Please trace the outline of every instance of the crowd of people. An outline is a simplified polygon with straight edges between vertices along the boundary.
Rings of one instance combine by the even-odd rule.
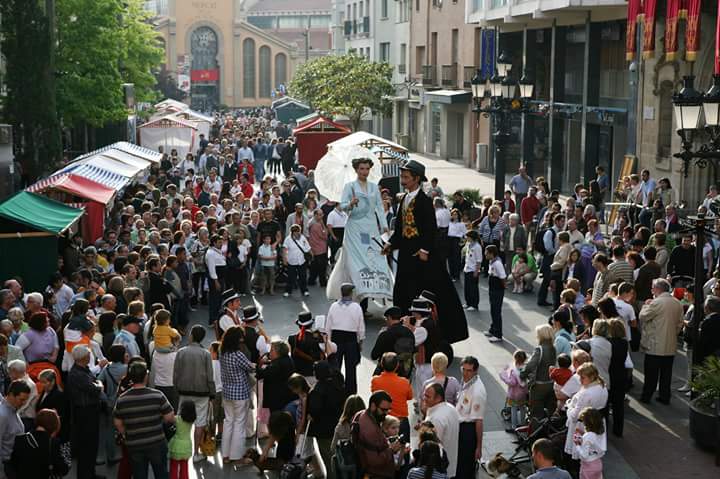
[[[456,191],[450,209],[437,179],[426,182],[423,165],[411,160],[401,165],[404,196],[365,182],[372,160],[352,161],[359,178],[336,203],[325,199],[315,186],[313,172],[298,164],[291,132],[265,109],[218,115],[208,138],[201,138],[198,151],[181,158],[171,150],[145,181],[128,186],[109,212],[104,236],[87,245],[78,233],[62,243],[57,271],[41,291],[26,292],[21,278],[6,279],[0,297],[0,477],[60,477],[68,472],[74,459],[78,478],[96,478],[96,464],[117,464],[117,478],[171,477],[188,478],[188,462],[203,462],[219,451],[223,464],[286,471],[299,457],[315,477],[367,477],[410,479],[474,478],[483,453],[483,420],[488,400],[477,357],[454,358],[452,344],[469,337],[452,280],[462,282],[467,312],[480,308],[480,278],[487,278],[491,325],[486,334],[490,342],[503,342],[502,312],[505,292],[512,282],[512,294],[536,294],[539,307],[554,307],[548,323],[536,328],[537,346],[531,351],[516,351],[509,366],[497,374],[507,386],[508,432],[515,433],[552,414],[564,419],[567,430],[561,456],[549,440],[538,440],[531,449],[537,478],[569,477],[559,462],[575,477],[601,478],[608,422],[614,435],[622,438],[625,396],[633,381],[631,351],[643,351],[645,377],[641,401],[668,404],[678,333],[697,327],[698,336],[685,335],[685,344],[700,360],[719,351],[720,275],[714,274],[718,241],[695,246],[692,236],[679,233],[676,206],[667,181],[655,190],[646,172],[605,236],[601,231],[609,182],[602,167],[587,189],[581,184],[564,203],[542,178],[531,179],[522,167],[502,199],[487,197],[477,206]],[[369,226],[393,234],[372,252],[380,256],[379,271],[394,270],[395,284],[383,279],[381,291],[394,299],[369,355],[378,364],[369,387],[358,384],[356,372],[365,335],[367,285],[346,274],[321,325],[306,309],[297,313],[297,332],[284,340],[266,330],[260,309],[249,296],[311,294],[310,286],[327,287],[338,270],[360,260],[342,254]],[[684,285],[685,298],[676,298],[675,278],[694,275],[695,247],[702,247],[708,282],[696,287],[708,289],[703,322],[693,323],[692,297],[696,285]],[[191,313],[207,305],[207,325],[190,323]],[[258,438],[261,449],[248,447],[248,438]],[[461,380],[448,367],[458,363]],[[710,189],[707,213],[717,191]]]

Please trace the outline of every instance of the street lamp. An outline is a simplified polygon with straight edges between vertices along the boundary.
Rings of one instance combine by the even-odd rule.
[[[486,117],[491,117],[495,150],[494,160],[495,168],[495,198],[500,199],[504,196],[506,165],[505,150],[511,135],[511,125],[514,115],[520,115],[529,112],[528,102],[532,97],[534,86],[530,79],[524,74],[519,83],[511,78],[510,73],[512,62],[508,53],[504,51],[496,59],[496,66],[497,74],[492,77],[489,82],[490,99],[484,106],[485,92],[482,87],[482,75],[479,69],[471,82],[474,104],[473,111]],[[518,85],[520,93],[519,98],[515,98]]]

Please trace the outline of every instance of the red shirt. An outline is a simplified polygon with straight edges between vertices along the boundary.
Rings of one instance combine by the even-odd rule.
[[[520,207],[521,221],[523,225],[525,225],[531,222],[541,209],[541,204],[539,200],[534,196],[526,196],[522,201]]]

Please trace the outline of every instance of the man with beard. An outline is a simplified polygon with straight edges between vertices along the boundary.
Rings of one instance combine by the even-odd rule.
[[[395,472],[394,455],[404,447],[404,443],[397,441],[389,443],[382,431],[382,424],[392,405],[392,399],[387,392],[381,390],[375,392],[370,396],[368,409],[358,413],[352,421],[358,423],[358,432],[354,435],[353,440],[358,456],[362,472],[370,477],[393,478]]]
[[[468,337],[467,321],[459,299],[443,261],[437,254],[436,242],[437,234],[437,226],[432,201],[422,190],[422,182],[427,180],[424,165],[414,160],[407,160],[401,166],[401,184],[407,191],[401,199],[394,231],[389,243],[383,249],[386,254],[395,249],[399,249],[399,256],[392,303],[407,312],[412,302],[424,290],[432,291],[437,297],[439,328],[446,340],[451,343],[462,341]]]

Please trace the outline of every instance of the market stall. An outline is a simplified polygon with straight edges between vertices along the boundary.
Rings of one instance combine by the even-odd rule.
[[[158,119],[152,120],[138,127],[138,140],[141,146],[157,151],[159,147],[163,147],[165,152],[169,152],[173,149],[177,150],[180,158],[184,158],[187,153],[195,151],[198,141],[199,128],[192,122],[170,115]]]
[[[309,169],[315,169],[318,162],[327,151],[328,144],[340,139],[350,134],[350,129],[321,116],[318,117],[299,125],[293,132],[298,148],[298,155],[299,163],[305,166]]]
[[[103,235],[107,209],[116,195],[116,190],[73,173],[61,173],[39,181],[25,189],[29,193],[42,193],[43,195],[66,204],[73,204],[81,203],[85,210],[80,229],[85,243],[92,244]]]
[[[296,123],[298,119],[311,113],[312,109],[307,105],[297,100],[290,97],[284,97],[273,102],[271,108],[275,111],[277,120],[285,124]]]
[[[0,278],[22,277],[26,291],[42,291],[47,286],[49,278],[58,268],[58,245],[59,237],[75,226],[83,214],[83,210],[70,207],[64,204],[36,194],[25,191],[21,191],[0,204]]]

